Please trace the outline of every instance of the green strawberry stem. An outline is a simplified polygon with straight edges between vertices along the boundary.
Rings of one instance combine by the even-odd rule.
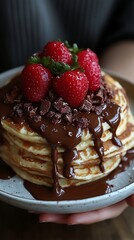
[[[56,76],[61,74],[67,71],[72,70],[78,69],[80,68],[78,63],[77,60],[78,58],[76,54],[72,54],[73,62],[73,64],[71,66],[67,64],[59,62],[56,62],[48,56],[48,57],[43,56],[45,57],[32,56],[29,58],[27,63],[30,64],[41,64],[46,67],[50,70],[52,74]]]
[[[79,52],[83,50],[82,48],[81,50],[75,42],[73,45],[72,47],[68,42],[69,41],[65,41],[64,43],[65,45],[69,50],[72,54],[78,54]]]

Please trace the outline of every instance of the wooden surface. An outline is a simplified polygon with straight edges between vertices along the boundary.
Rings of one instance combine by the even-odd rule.
[[[38,240],[42,239],[49,240],[89,240],[87,239],[94,240],[134,240],[134,226],[133,228],[134,220],[134,209],[128,208],[123,214],[116,218],[111,220],[108,220],[90,225],[82,225],[70,226],[58,224],[50,223],[38,223],[38,215],[32,214],[27,212],[27,211],[16,208],[4,203],[0,202],[0,240]]]

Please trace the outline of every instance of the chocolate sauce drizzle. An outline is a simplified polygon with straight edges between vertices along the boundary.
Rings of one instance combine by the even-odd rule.
[[[51,155],[53,163],[53,167],[52,171],[54,191],[59,198],[64,192],[59,183],[58,170],[57,162],[58,160],[58,152],[57,148],[62,145],[65,149],[65,152],[63,154],[64,167],[63,172],[64,177],[68,178],[72,178],[74,175],[74,171],[72,163],[77,157],[78,153],[77,154],[76,146],[80,143],[83,131],[83,127],[78,125],[68,124],[64,121],[60,121],[54,124],[49,118],[45,117],[39,118],[35,120],[35,118],[31,118],[30,116],[22,114],[20,110],[20,119],[18,116],[12,115],[16,103],[10,104],[5,104],[3,101],[5,94],[11,91],[12,87],[15,85],[20,88],[20,80],[18,76],[9,84],[5,87],[0,90],[0,97],[1,95],[0,104],[0,119],[7,117],[12,116],[12,120],[18,123],[27,122],[31,128],[40,135],[47,140],[51,147]],[[121,142],[116,135],[116,131],[118,126],[120,122],[120,107],[116,104],[110,101],[104,104],[101,114],[97,114],[92,111],[88,113],[77,111],[77,119],[86,118],[87,120],[87,125],[86,129],[92,134],[92,138],[94,142],[94,146],[97,153],[101,161],[100,168],[103,172],[102,163],[104,154],[104,150],[103,143],[101,139],[103,131],[102,123],[105,121],[109,124],[112,135],[112,140],[114,144],[120,147],[122,145]],[[2,132],[2,128],[0,125],[0,132]]]
[[[53,182],[54,180],[53,186],[53,190],[56,195],[60,197],[64,192],[64,191],[61,187],[59,183],[58,172],[57,164],[58,156],[58,152],[57,147],[56,145],[52,145],[51,150],[52,151],[51,155],[53,164],[52,172]]]
[[[111,132],[112,132],[112,140],[113,144],[118,146],[121,147],[122,145],[121,141],[120,140],[116,135],[116,131],[120,122],[120,116],[121,108],[116,104],[112,102],[108,103],[106,104],[108,105],[105,105],[102,113],[103,119],[109,124]]]

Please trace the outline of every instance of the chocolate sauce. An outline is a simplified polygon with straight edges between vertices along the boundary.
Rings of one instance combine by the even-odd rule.
[[[71,125],[61,124],[55,124],[51,123],[49,119],[44,119],[39,122],[35,122],[33,119],[29,118],[25,118],[26,120],[29,124],[32,129],[44,138],[46,138],[51,147],[51,156],[53,163],[53,168],[52,172],[53,176],[54,186],[56,189],[57,194],[63,192],[61,193],[65,192],[61,188],[59,184],[58,171],[57,165],[58,155],[57,148],[58,146],[62,146],[66,149],[63,155],[63,159],[65,167],[63,171],[64,171],[65,176],[69,178],[73,176],[73,169],[71,165],[71,163],[74,159],[74,154],[76,150],[74,149],[79,142],[80,142],[82,133],[82,129],[80,128],[75,127]],[[45,126],[45,127],[42,132],[41,128],[41,125]],[[73,134],[68,134],[68,133],[72,133]]]
[[[61,187],[59,183],[58,172],[57,164],[58,158],[58,153],[57,146],[55,145],[53,145],[51,149],[52,153],[51,154],[53,164],[52,171],[52,175],[54,183],[53,184],[53,190],[54,194],[57,194],[55,195],[60,197],[64,192],[64,191]]]
[[[24,185],[26,189],[30,192],[33,197],[38,200],[56,201],[67,200],[76,200],[88,198],[103,195],[110,191],[108,190],[110,187],[106,182],[107,179],[105,177],[103,180],[99,180],[93,183],[84,184],[79,186],[71,186],[67,188],[64,188],[64,194],[63,194],[59,196],[56,194],[54,194],[53,189],[45,186],[37,185],[27,181],[24,181]]]
[[[73,152],[71,149],[67,148],[63,154],[63,156],[62,154],[64,160],[64,164],[63,175],[68,179],[74,176],[74,170],[72,164],[71,166],[73,160],[77,159],[78,155],[78,153],[76,149],[74,147]],[[68,156],[70,156],[70,160],[69,162]]]
[[[101,139],[103,131],[102,124],[102,120],[101,116],[98,116],[98,115],[94,113],[90,113],[88,117],[89,123],[89,132],[91,132],[93,141],[94,141],[94,146],[97,153],[101,161],[100,166],[100,168],[102,172],[104,171],[102,163],[104,154],[104,149],[103,144]]]
[[[107,176],[94,182],[85,184],[78,186],[73,186],[66,188],[64,188],[64,194],[60,195],[60,197],[57,196],[52,190],[52,188],[41,186],[31,183],[27,181],[24,181],[24,185],[25,187],[31,194],[35,199],[42,200],[52,201],[61,200],[73,200],[91,198],[91,197],[100,196],[117,190],[123,187],[123,181],[125,186],[129,181],[127,172],[128,168],[132,169],[132,163],[134,167],[134,148],[133,148],[129,150],[128,150],[125,156],[123,157],[121,162],[119,166],[112,172]],[[120,178],[122,178],[122,185],[121,187]],[[129,176],[130,180],[132,176]],[[125,183],[125,179],[126,177],[126,182]],[[126,172],[126,176],[125,175]]]
[[[108,103],[104,106],[104,108],[102,114],[104,120],[108,123],[111,128],[110,129],[112,133],[112,140],[113,144],[114,144],[120,147],[122,146],[122,144],[118,137],[116,135],[116,131],[120,122],[120,115],[121,107],[116,104],[112,102]]]
[[[78,125],[68,124],[64,121],[61,120],[60,122],[53,124],[49,118],[45,117],[38,117],[36,120],[27,115],[21,115],[21,111],[19,111],[20,117],[12,116],[12,121],[18,124],[25,122],[29,124],[30,128],[47,140],[50,145],[51,149],[51,155],[53,164],[52,177],[53,175],[54,194],[55,192],[59,198],[65,191],[60,187],[59,183],[57,162],[58,158],[58,153],[57,149],[60,145],[65,148],[65,152],[63,154],[63,158],[64,166],[63,173],[64,177],[69,178],[73,177],[74,173],[72,162],[77,158],[77,154],[76,147],[80,142],[82,137],[83,127]],[[98,115],[94,112],[86,113],[82,112],[78,112],[77,118],[81,118],[85,117],[88,121],[87,130],[92,134],[92,138],[94,142],[95,149],[101,161],[100,167],[103,172],[102,165],[104,150],[103,144],[101,138],[103,132],[102,123],[104,119],[109,125],[112,135],[112,140],[115,145],[121,146],[121,142],[116,135],[116,130],[120,122],[120,107],[114,103],[110,102],[111,103],[106,103],[104,107],[102,112]],[[0,110],[1,108],[0,115],[0,120],[3,118],[8,117],[12,114],[15,104],[5,104],[3,101],[5,94],[11,91],[12,87],[15,85],[20,88],[20,80],[18,76],[17,78],[13,79],[10,84],[0,90]],[[2,128],[1,126],[0,131],[2,133]]]

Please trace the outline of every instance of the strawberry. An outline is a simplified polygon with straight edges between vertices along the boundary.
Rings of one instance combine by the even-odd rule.
[[[89,82],[89,90],[93,91],[97,91],[99,89],[100,85],[101,72],[99,64],[95,62],[87,62],[89,63],[85,66],[84,71],[85,69],[85,73]]]
[[[89,90],[95,91],[99,89],[100,85],[100,80],[101,74],[100,67],[98,63],[98,58],[96,54],[92,51],[89,49],[85,49],[87,50],[83,50],[77,54],[78,58],[78,60],[79,66],[83,68],[86,75],[88,79],[89,83]]]
[[[72,55],[71,53],[65,45],[64,43],[57,41],[51,41],[53,42],[48,42],[44,47],[43,51],[42,56],[48,56],[52,59],[57,62],[60,62],[71,65],[72,63]]]
[[[85,68],[85,67],[88,63],[90,61],[99,63],[98,62],[98,58],[96,54],[91,50],[88,48],[88,49],[80,51],[77,55],[78,57],[78,61],[79,65],[83,68]]]
[[[52,76],[49,70],[45,67],[44,67],[40,64],[29,64],[31,65],[27,65],[23,70],[21,75],[22,83],[22,88],[25,96],[29,101],[36,102],[40,101],[41,99],[45,97],[47,93],[51,83],[51,80]]]
[[[82,102],[84,100],[88,90],[88,81],[86,75],[82,72],[78,70],[72,70],[65,72],[61,75],[56,77],[53,82],[53,87],[56,93],[60,96],[69,104],[73,107],[78,107]]]

